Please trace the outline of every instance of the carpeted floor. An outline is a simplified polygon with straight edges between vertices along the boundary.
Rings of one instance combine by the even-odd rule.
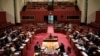
[[[50,34],[50,33],[54,36],[58,36],[58,40],[59,44],[61,41],[65,46],[65,50],[67,50],[67,47],[70,46],[70,45],[67,39],[67,35],[66,35],[59,33],[54,33],[53,26],[52,25],[48,25],[48,29],[47,33],[41,33],[36,35],[35,38],[31,44],[30,48],[28,49],[26,53],[27,55],[25,56],[33,56],[34,54],[34,45],[35,45],[37,41],[42,45],[43,39],[48,37]],[[72,51],[70,55],[68,56],[76,56],[74,50],[72,48]]]
[[[53,25],[49,24],[48,27],[47,33],[52,33],[53,34],[54,33],[54,29]]]

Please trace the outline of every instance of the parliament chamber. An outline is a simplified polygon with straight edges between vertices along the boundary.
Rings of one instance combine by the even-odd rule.
[[[37,0],[39,1],[35,0],[12,0],[9,1],[5,0],[1,0],[0,5],[0,56],[100,56],[100,17],[100,10],[99,12],[100,7],[98,5],[100,1],[99,0],[95,2],[92,0],[83,1],[77,0]],[[89,6],[94,3],[94,5],[92,6]],[[93,6],[96,6],[95,9]],[[91,13],[93,12],[94,14]],[[61,45],[62,43],[62,47]]]

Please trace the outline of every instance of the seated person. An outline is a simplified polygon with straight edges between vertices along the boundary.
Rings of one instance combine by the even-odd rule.
[[[26,40],[26,35],[24,33],[22,36],[22,39]]]
[[[1,40],[1,44],[0,44],[2,47],[6,45],[6,41],[5,40]]]
[[[49,36],[49,39],[52,39],[53,37],[51,33]]]
[[[94,44],[93,46],[89,46],[89,48],[87,50],[87,54],[90,56],[94,56],[94,52],[98,49],[97,48]]]
[[[14,45],[15,44],[12,44],[8,47],[10,47],[10,52],[11,56],[13,56],[16,51],[17,51]]]
[[[40,45],[38,41],[34,47],[34,51],[36,52],[40,52],[41,48],[40,49]]]
[[[16,50],[14,45],[12,44],[10,45],[11,53],[14,53]]]
[[[16,51],[20,51],[20,46],[22,46],[22,43],[20,41],[16,41],[15,43],[15,47]]]
[[[84,43],[81,37],[79,38],[77,43],[81,46],[83,46]]]
[[[70,54],[71,52],[71,47],[69,45],[67,48],[67,53]]]
[[[80,35],[79,31],[75,31],[73,34],[74,37],[72,38],[77,39],[79,38],[79,33]]]
[[[98,31],[94,33],[96,34],[94,35],[98,35],[100,38],[100,31]]]
[[[11,52],[10,47],[6,47],[4,48],[5,50],[5,54],[3,55],[7,56],[11,56]]]
[[[0,35],[0,39],[1,38],[5,36],[5,33],[1,33]]]
[[[7,42],[7,43],[11,43],[12,39],[10,34],[7,34],[9,35],[5,38]]]
[[[83,46],[85,47],[85,50],[88,50],[89,46],[87,42],[86,43],[85,41]]]

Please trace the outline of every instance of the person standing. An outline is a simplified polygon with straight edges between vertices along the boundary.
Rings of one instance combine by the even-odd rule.
[[[36,52],[40,52],[41,48],[39,43],[38,41],[34,47],[34,51]]]
[[[64,51],[65,53],[64,44],[62,42],[59,47],[60,51],[60,55],[63,56]]]

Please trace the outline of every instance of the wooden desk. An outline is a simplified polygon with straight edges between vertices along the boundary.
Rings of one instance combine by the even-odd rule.
[[[47,29],[40,28],[42,29],[38,28],[37,28],[35,32],[35,34],[44,33],[48,32],[47,31]]]
[[[17,51],[19,52],[16,52],[12,55],[15,56],[21,56],[21,51]]]
[[[21,56],[25,56],[26,54],[26,44],[22,44],[22,46],[20,46],[21,52]]]
[[[68,39],[72,47],[72,49],[73,47],[76,54],[76,56],[84,56],[82,52],[81,54],[82,50],[82,47],[79,46],[79,44],[77,44],[75,38],[74,40],[72,35],[69,35]]]
[[[54,31],[56,33],[61,33],[66,34],[67,32],[63,29],[55,28]]]
[[[100,54],[100,50],[97,50],[96,52],[96,56],[99,56]]]
[[[47,38],[42,41],[46,42],[57,42],[58,40],[58,38]]]
[[[43,42],[42,45],[41,49],[43,50],[43,53],[48,54],[54,54],[57,48],[59,48],[59,46],[58,42]]]
[[[30,44],[30,39],[27,38],[24,42],[25,42],[27,49],[29,48]]]
[[[4,49],[0,49],[0,56],[3,56],[4,54]]]

